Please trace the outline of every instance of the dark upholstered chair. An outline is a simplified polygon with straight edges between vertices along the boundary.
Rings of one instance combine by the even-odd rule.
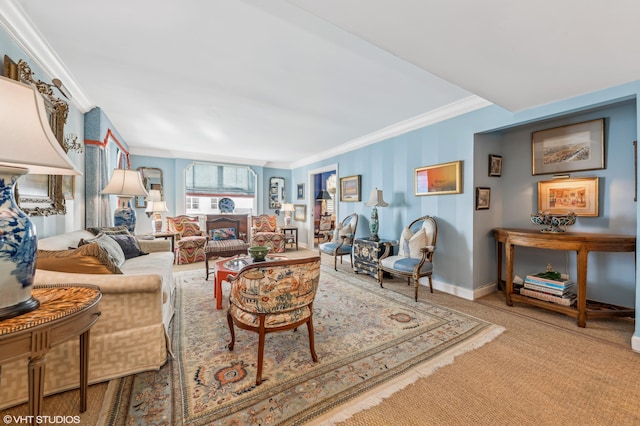
[[[307,324],[311,356],[315,363],[318,359],[314,349],[313,313],[313,304],[320,277],[320,257],[253,263],[241,269],[237,275],[229,277],[231,288],[227,318],[231,336],[228,350],[233,350],[235,342],[234,325],[240,328],[258,333],[258,353],[256,385],[261,385],[262,376],[265,335],[269,333],[295,329],[303,324]]]
[[[185,215],[180,215],[175,217],[167,217],[167,227],[168,231],[176,233],[175,242],[175,260],[177,264],[184,264],[205,261],[205,248],[207,240],[205,233],[198,225],[198,219]]]
[[[334,257],[334,269],[337,270],[337,262],[338,256],[342,264],[342,256],[349,255],[351,264],[353,265],[352,249],[353,240],[355,237],[358,221],[358,215],[354,213],[344,218],[338,225],[334,231],[332,240],[328,242],[320,243],[318,247],[320,253],[324,253]]]
[[[385,251],[379,259],[378,266],[378,279],[382,288],[384,271],[394,275],[407,277],[408,285],[413,278],[415,289],[415,301],[418,301],[418,291],[419,279],[426,276],[429,280],[430,292],[433,293],[432,278],[433,266],[432,262],[437,240],[437,224],[435,218],[428,216],[423,216],[413,221],[402,233],[398,242],[399,246],[398,255],[390,256],[393,243],[385,243]]]

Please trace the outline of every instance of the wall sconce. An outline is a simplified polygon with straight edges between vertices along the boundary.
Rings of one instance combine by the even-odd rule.
[[[73,151],[77,151],[78,153],[82,153],[83,151],[83,146],[78,141],[77,143],[78,136],[74,134],[70,134],[66,135],[62,144],[63,148],[64,148],[65,152]]]

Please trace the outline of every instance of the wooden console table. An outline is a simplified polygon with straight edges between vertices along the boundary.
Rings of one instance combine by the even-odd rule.
[[[80,345],[80,412],[86,411],[86,402],[88,382],[89,330],[98,319],[100,313],[98,304],[101,298],[101,292],[97,286],[50,285],[48,286],[35,286],[31,293],[40,303],[39,308],[16,317],[0,321],[0,364],[24,357],[29,357],[28,369],[29,393],[29,411],[32,421],[40,414],[43,401],[46,358],[48,349],[79,335]]]
[[[526,303],[558,312],[577,318],[578,327],[586,327],[586,318],[621,317],[631,317],[635,315],[635,309],[593,302],[586,299],[587,285],[587,271],[588,255],[589,251],[614,252],[634,252],[636,248],[636,236],[626,235],[564,232],[566,233],[543,233],[537,230],[497,228],[492,231],[497,244],[498,282],[502,283],[502,246],[504,246],[506,262],[506,281],[505,290],[506,304],[511,307],[514,301]],[[547,249],[577,251],[577,306],[564,306],[524,296],[513,292],[513,278],[514,246],[520,246]]]

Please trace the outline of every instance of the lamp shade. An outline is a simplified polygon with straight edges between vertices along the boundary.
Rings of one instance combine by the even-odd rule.
[[[332,199],[331,195],[328,191],[324,190],[323,190],[319,192],[316,198],[316,200],[328,200]]]
[[[167,206],[165,201],[154,201],[149,203],[150,205],[151,203],[151,209],[150,211],[155,213],[158,212],[167,212],[168,210]]]
[[[285,203],[282,208],[281,211],[287,212],[291,212],[295,211],[294,209],[294,205],[289,203]]]
[[[370,192],[370,199],[365,204],[366,206],[370,206],[377,207],[377,206],[384,207],[388,206],[388,203],[384,201],[383,196],[383,191],[376,188]]]
[[[106,194],[117,195],[123,197],[145,196],[149,195],[143,185],[139,171],[124,169],[114,169],[112,176],[108,184],[101,192],[101,194]]]
[[[21,83],[4,77],[0,77],[0,91],[3,100],[0,104],[0,133],[5,148],[0,156],[0,166],[7,166],[27,169],[31,174],[77,175],[81,174],[76,167],[70,160],[53,133],[49,124],[47,113],[42,96],[34,86]]]
[[[157,189],[152,189],[148,191],[149,195],[146,199],[147,202],[152,202],[161,201],[162,199],[161,191]]]

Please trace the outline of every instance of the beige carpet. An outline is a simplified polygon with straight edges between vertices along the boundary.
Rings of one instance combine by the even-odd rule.
[[[634,321],[629,319],[589,320],[585,329],[577,327],[574,320],[563,315],[524,305],[506,306],[500,293],[472,302],[438,292],[430,294],[427,288],[421,287],[419,297],[505,327],[505,331],[488,345],[456,357],[454,362],[390,395],[380,389],[358,400],[364,411],[355,403],[342,407],[314,423],[349,425],[519,425],[640,425],[640,354],[631,351],[630,343],[634,330]],[[43,415],[78,415],[78,391],[71,391],[45,398]],[[82,425],[96,425],[107,384],[90,385],[88,411],[80,416]],[[411,295],[413,290],[401,279],[385,282],[385,287]],[[28,406],[24,405],[1,411],[0,415],[26,415]],[[287,255],[295,256],[312,255],[316,253],[304,250],[297,252],[287,251]],[[203,264],[175,266],[177,270],[204,268]],[[352,273],[347,261],[338,268],[346,273]],[[323,263],[334,262],[329,257],[323,258]],[[371,278],[371,285],[378,284]]]

